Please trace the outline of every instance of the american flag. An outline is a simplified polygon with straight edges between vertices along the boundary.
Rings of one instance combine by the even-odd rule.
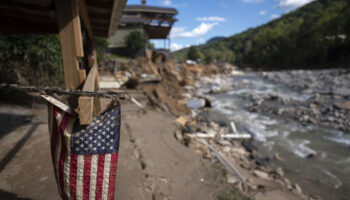
[[[94,119],[93,123],[83,128],[79,124],[78,120],[73,115],[66,112],[50,103],[49,104],[49,128],[51,144],[51,153],[54,170],[59,192],[62,199],[67,200],[76,200],[110,200],[114,199],[114,194],[117,168],[120,130],[120,106],[117,106],[98,116]]]

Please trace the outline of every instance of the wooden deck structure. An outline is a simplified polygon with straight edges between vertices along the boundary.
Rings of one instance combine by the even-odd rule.
[[[66,88],[71,89],[82,89],[86,91],[96,91],[99,89],[97,60],[94,42],[94,36],[107,37],[113,34],[117,29],[127,0],[0,0],[0,34],[59,34],[63,61]],[[90,124],[92,120],[101,110],[101,104],[99,98],[87,97],[78,97],[80,98],[69,97],[68,104],[78,112],[81,124]],[[87,66],[80,65],[79,59],[88,61]]]
[[[174,17],[179,13],[175,8],[152,6],[145,5],[145,1],[143,5],[130,5],[126,6],[124,13],[121,19],[121,26],[134,26],[136,25],[143,26],[146,33],[149,39],[166,39],[168,36],[173,24],[178,20]]]
[[[146,1],[142,0],[140,5],[127,5],[121,18],[119,28],[115,35],[109,38],[110,43],[109,46],[111,48],[125,48],[126,44],[125,37],[131,33],[137,31],[145,34],[148,39],[164,39],[164,49],[167,44],[165,40],[168,40],[168,45],[170,49],[170,43],[169,34],[174,23],[177,21],[176,16],[178,12],[175,8],[154,6],[146,5]]]

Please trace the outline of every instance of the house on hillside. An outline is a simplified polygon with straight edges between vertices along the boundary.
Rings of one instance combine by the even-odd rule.
[[[178,11],[174,8],[163,7],[151,6],[146,5],[146,0],[142,0],[142,5],[127,5],[122,16],[118,30],[113,36],[109,37],[109,47],[115,49],[122,48],[126,47],[126,36],[132,32],[137,31],[141,32],[149,39],[160,39],[164,41],[164,49],[170,49],[170,41],[169,34],[171,30],[172,26],[177,20],[174,16],[178,14]]]

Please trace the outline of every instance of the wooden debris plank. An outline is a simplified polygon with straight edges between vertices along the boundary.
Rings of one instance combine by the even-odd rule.
[[[80,83],[83,83],[86,79],[86,70],[84,69],[80,69],[79,71],[79,75]]]
[[[98,115],[102,108],[101,106],[102,102],[101,104],[101,99],[97,97],[95,97],[93,101],[93,115],[94,117]],[[97,67],[97,63],[95,66],[96,66],[96,69],[97,73],[96,71],[95,85],[95,89],[97,92],[100,88],[99,79],[99,75]]]
[[[72,12],[73,16],[74,16],[72,21],[73,25],[74,34],[76,49],[76,55],[79,57],[84,57],[83,43],[82,39],[81,28],[79,12],[79,7],[78,0],[71,0],[72,6]]]
[[[56,9],[56,13],[59,31],[61,47],[64,69],[66,88],[71,89],[76,89],[80,86],[79,66],[77,56],[80,56],[82,54],[76,54],[83,49],[82,43],[76,41],[79,36],[74,35],[80,33],[80,39],[81,37],[81,30],[77,28],[77,22],[81,21],[79,20],[77,11],[78,7],[77,0],[55,0]],[[70,106],[73,102],[70,102]]]
[[[94,98],[92,97],[79,97],[78,101],[79,103],[79,114],[80,124],[86,125],[91,123],[93,119],[94,115]],[[94,91],[96,90],[95,85],[96,85],[97,69],[97,65],[94,65],[91,69],[86,79],[83,87],[83,91]]]

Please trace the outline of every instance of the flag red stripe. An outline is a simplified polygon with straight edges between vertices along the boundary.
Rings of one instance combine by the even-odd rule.
[[[117,170],[118,157],[118,153],[113,153],[111,156],[111,163],[109,179],[108,199],[109,200],[113,200],[114,198],[114,193],[115,185]]]
[[[56,121],[59,110],[54,106],[53,107],[53,116],[54,114],[53,121],[48,123],[52,123],[52,127],[51,146],[51,156],[54,169],[55,179],[56,179],[56,183],[58,183],[58,177],[56,176],[57,166],[55,164],[55,160],[56,148],[57,142],[58,130],[57,123]]]
[[[104,165],[105,155],[99,155],[98,158],[98,168],[97,173],[96,190],[96,200],[101,200],[102,196],[103,177],[104,167]]]
[[[64,132],[67,126],[68,121],[70,117],[68,116],[70,115],[65,115],[64,119],[62,121],[60,128],[60,134],[62,139],[61,146],[61,152],[59,162],[59,168],[60,186],[62,193],[62,198],[64,199],[68,199],[68,197],[66,195],[64,185],[64,165],[66,158],[66,146],[64,140]]]
[[[77,172],[77,157],[79,157],[75,154],[71,154],[71,159],[70,163],[71,161],[70,172],[70,180],[71,200],[75,200],[76,198],[76,188]]]
[[[90,155],[86,155],[84,158],[84,171],[83,188],[83,200],[89,200],[90,186],[90,178],[91,164],[91,160],[92,156]]]
[[[56,120],[58,112],[58,110],[55,106],[53,109],[54,118],[52,122],[49,123],[52,123],[52,130],[51,147],[51,155],[54,166],[55,168],[55,158],[57,138],[57,124]]]

